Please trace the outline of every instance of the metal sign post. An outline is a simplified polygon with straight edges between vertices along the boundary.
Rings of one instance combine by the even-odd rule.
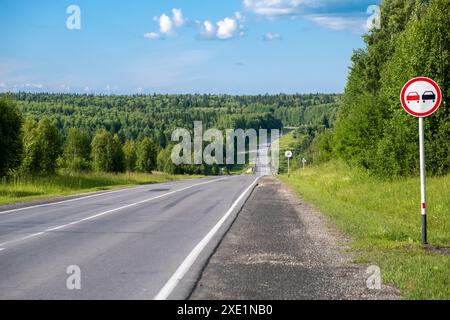
[[[422,244],[428,244],[427,233],[427,213],[426,190],[426,177],[425,158],[424,135],[424,118],[431,115],[439,108],[442,98],[442,94],[438,85],[432,79],[421,77],[412,79],[403,87],[400,98],[402,105],[406,112],[411,115],[419,118],[419,145],[420,167],[421,200],[422,232]]]
[[[424,138],[424,118],[420,116],[419,121],[419,138],[420,160],[420,173],[421,195],[422,229],[422,243],[427,244],[427,226],[426,203],[426,174],[425,161]]]
[[[292,158],[293,154],[291,151],[286,151],[285,154],[286,159],[287,157],[288,165],[288,177],[290,177],[290,158]]]
[[[290,177],[290,158],[288,158],[288,177]]]
[[[307,162],[308,161],[304,158],[302,158],[302,162],[303,170],[305,170],[305,166]]]

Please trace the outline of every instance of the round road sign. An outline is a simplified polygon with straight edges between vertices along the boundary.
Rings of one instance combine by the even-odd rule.
[[[442,99],[442,94],[440,89],[436,82],[431,79],[424,77],[418,77],[410,80],[403,88],[401,92],[401,97],[400,97],[402,105],[406,112],[415,117],[426,117],[434,113],[440,106]]]
[[[288,158],[292,158],[293,155],[291,151],[286,151],[285,153],[285,157]]]

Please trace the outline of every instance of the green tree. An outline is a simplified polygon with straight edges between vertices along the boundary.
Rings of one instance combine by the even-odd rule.
[[[173,147],[174,146],[170,145],[163,149],[161,150],[158,155],[157,160],[157,168],[159,171],[167,173],[172,174],[180,173],[177,166],[173,163],[171,157]]]
[[[435,174],[444,174],[450,171],[450,112],[446,106],[449,102],[450,94],[447,89],[450,83],[450,0],[414,0],[410,1],[396,0],[384,0],[381,6],[381,29],[369,33],[364,38],[367,45],[366,49],[355,52],[352,59],[352,66],[335,128],[333,139],[334,143],[333,153],[347,161],[357,163],[380,175],[409,175],[418,173],[417,120],[404,112],[399,102],[399,94],[403,85],[412,77],[427,76],[437,81],[443,89],[443,108],[425,120],[426,129],[427,167],[428,171]]]
[[[138,143],[137,150],[137,159],[136,166],[139,171],[151,173],[156,168],[157,162],[157,146],[150,138],[146,137]]]
[[[16,104],[11,101],[4,98],[0,98],[0,173],[0,177],[5,176],[8,172],[10,170],[17,168],[20,164],[22,156],[22,139],[21,134],[22,118],[20,113],[17,108]]]
[[[57,160],[61,152],[61,144],[62,138],[55,124],[48,118],[44,118],[38,123],[31,119],[26,120],[23,127],[24,149],[24,157],[22,165],[22,169],[24,173],[33,175],[44,174],[52,174],[55,172],[57,165]]]
[[[120,140],[117,134],[113,136],[111,133],[104,129],[98,129],[92,141],[91,146],[92,151],[91,152],[93,167],[96,171],[105,172],[115,172],[113,173],[123,172],[125,169],[125,163],[124,154]]]
[[[127,171],[134,171],[136,167],[136,145],[134,141],[128,140],[124,144],[123,148],[125,167]]]
[[[90,165],[91,144],[91,140],[87,132],[81,129],[71,128],[68,133],[64,148],[64,153],[63,153],[66,166],[72,170],[85,170],[89,169]]]
[[[119,136],[115,133],[111,142],[112,167],[112,171],[116,173],[123,172],[125,171],[125,158],[123,149]]]
[[[379,160],[381,160],[377,165],[377,170],[383,170],[383,162],[387,159],[389,165],[385,173],[408,175],[418,172],[419,164],[417,154],[417,120],[404,112],[398,104],[398,94],[403,86],[410,78],[418,76],[426,76],[437,81],[443,90],[443,103],[438,111],[425,119],[425,131],[427,162],[427,171],[434,174],[444,174],[450,171],[450,111],[447,106],[450,101],[450,45],[450,0],[433,0],[422,13],[411,20],[406,29],[398,38],[395,53],[382,70],[380,97],[385,101],[391,116],[386,119],[385,129],[383,133],[383,138],[378,147]]]
[[[99,129],[92,140],[91,145],[91,154],[93,167],[96,171],[105,172],[113,172],[113,159],[111,147],[113,138],[111,134],[107,130],[103,129]]]

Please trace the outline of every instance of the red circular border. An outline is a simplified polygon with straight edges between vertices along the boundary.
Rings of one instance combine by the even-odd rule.
[[[431,115],[435,112],[436,112],[440,105],[442,100],[442,94],[440,89],[436,82],[429,78],[423,77],[418,77],[412,79],[405,84],[401,92],[400,100],[401,100],[402,105],[406,112],[413,116],[418,117],[426,117]],[[410,85],[418,81],[422,81],[430,83],[436,90],[437,92],[437,99],[436,103],[433,108],[429,111],[425,113],[417,113],[411,110],[408,106],[406,101],[405,100],[405,95],[406,91]]]

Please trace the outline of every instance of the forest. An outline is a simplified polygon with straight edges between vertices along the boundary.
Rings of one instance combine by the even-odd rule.
[[[373,175],[382,177],[411,176],[417,175],[419,171],[418,142],[418,120],[405,112],[401,106],[399,97],[401,89],[408,80],[415,77],[424,76],[435,80],[441,88],[443,95],[443,101],[439,110],[431,116],[425,119],[425,140],[427,164],[427,171],[433,175],[444,175],[450,172],[450,111],[448,107],[450,96],[450,0],[413,0],[409,1],[397,0],[384,0],[381,4],[381,29],[375,29],[364,35],[365,47],[354,51],[347,83],[335,120],[327,129],[301,128],[293,133],[295,141],[289,145],[295,150],[296,158],[294,165],[298,167],[301,158],[306,157],[309,163],[320,163],[335,159],[342,159],[350,165],[366,169]]]
[[[355,51],[352,58],[352,64],[342,102],[334,129],[321,138],[321,151],[329,157],[339,157],[350,163],[367,169],[374,174],[382,176],[406,176],[417,175],[419,168],[418,145],[418,119],[407,114],[403,109],[399,101],[399,94],[404,84],[413,77],[424,76],[435,80],[441,88],[443,95],[443,101],[439,110],[431,116],[425,119],[425,140],[428,172],[435,175],[442,175],[450,172],[450,111],[448,107],[450,96],[450,0],[413,0],[409,1],[397,0],[384,0],[381,5],[381,29],[372,31],[363,37],[367,47]]]
[[[280,129],[290,127],[317,128],[329,128],[334,120],[341,98],[339,94],[273,95],[248,96],[210,95],[155,95],[109,96],[94,95],[31,93],[11,93],[0,95],[2,150],[6,150],[1,157],[0,176],[20,174],[34,176],[53,174],[59,167],[75,171],[123,172],[128,171],[151,172],[155,170],[169,173],[218,175],[222,169],[218,166],[192,165],[174,166],[170,160],[172,131],[177,128],[192,130],[194,121],[203,121],[204,128],[233,129]],[[223,169],[230,171],[234,167],[226,165]]]

